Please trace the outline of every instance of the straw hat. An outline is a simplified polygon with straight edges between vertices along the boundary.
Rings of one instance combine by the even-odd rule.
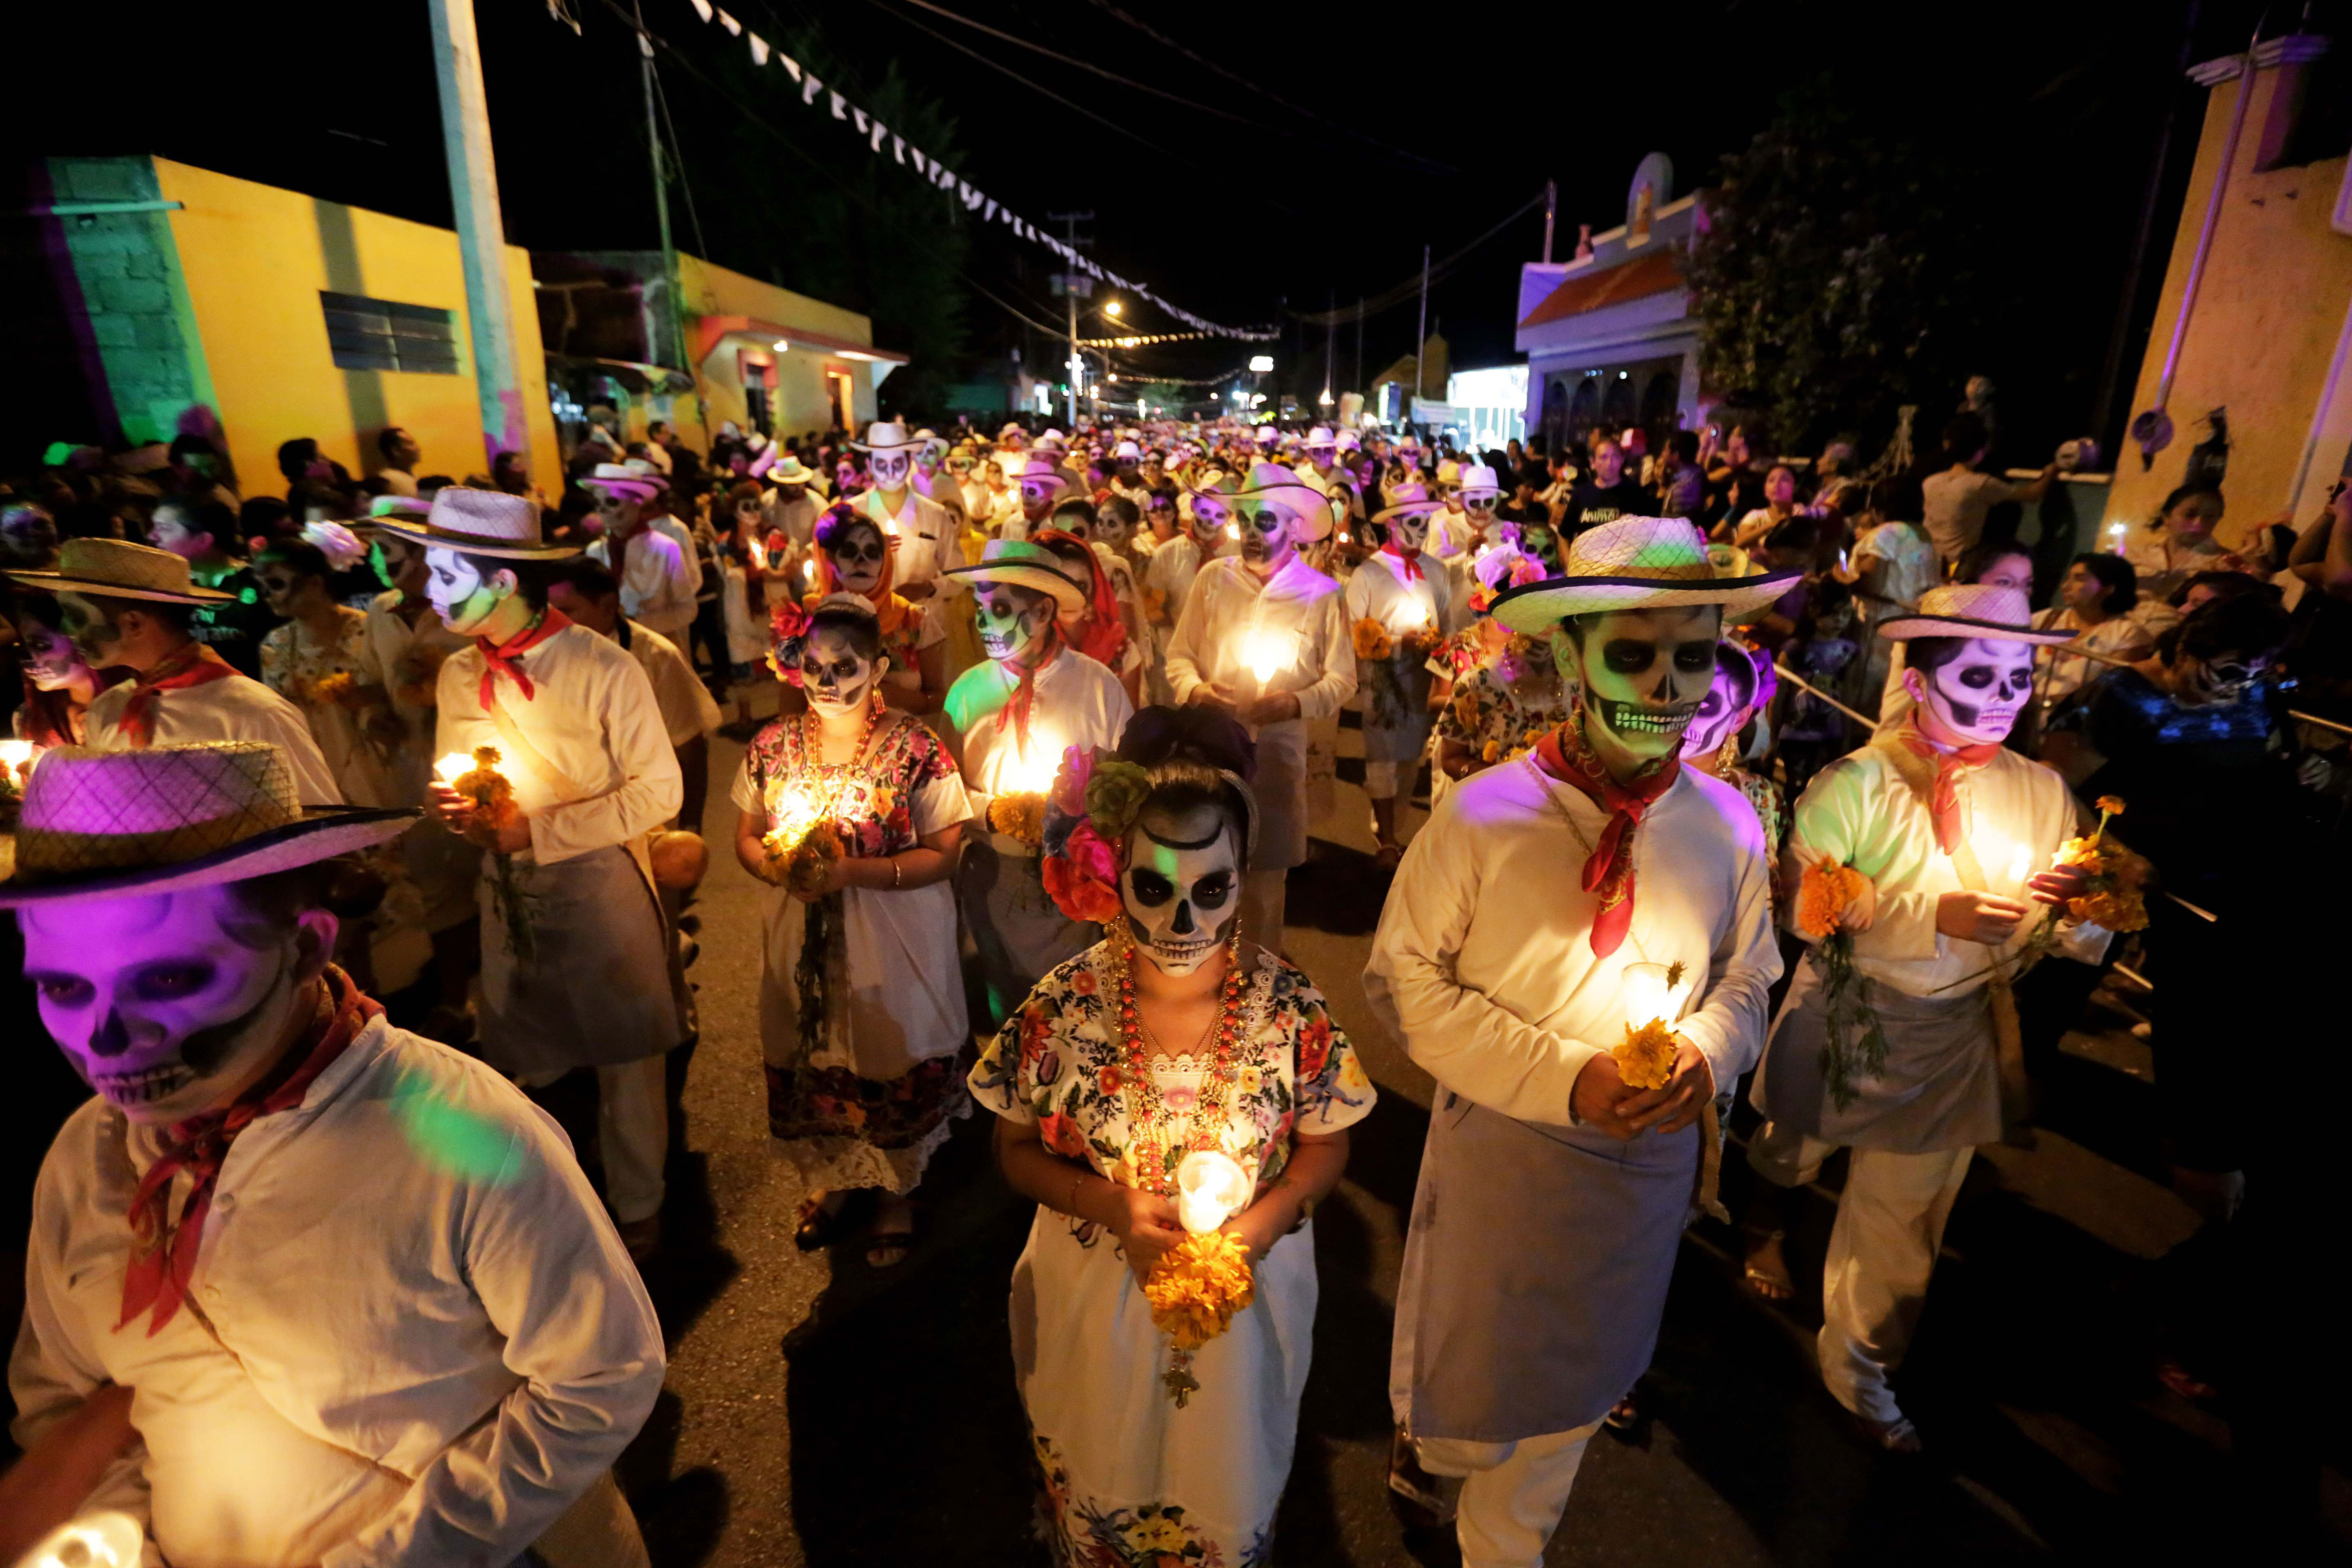
[[[1029,458],[1018,472],[1010,475],[1016,486],[1030,481],[1051,483],[1058,489],[1071,489],[1072,481],[1069,476],[1048,457],[1037,455]]]
[[[1089,599],[1089,589],[1075,583],[1065,572],[1058,558],[1044,546],[1025,540],[992,539],[987,542],[981,563],[947,568],[940,575],[970,579],[975,585],[993,582],[1047,593],[1065,610],[1083,609]]]
[[[195,585],[185,559],[169,551],[108,538],[68,538],[61,543],[55,570],[17,570],[1,574],[23,584],[52,593],[79,593],[117,598],[205,605],[234,599],[235,594]]]
[[[506,559],[558,559],[581,553],[578,546],[545,543],[542,540],[539,509],[529,498],[467,487],[446,486],[436,492],[428,515],[422,521],[387,514],[374,520],[376,526],[383,531],[423,543],[472,554]]]
[[[1399,516],[1426,513],[1443,509],[1444,502],[1429,497],[1425,487],[1420,484],[1410,482],[1392,487],[1390,493],[1399,499],[1392,504],[1372,514],[1370,521],[1380,523]]]
[[[1287,468],[1276,464],[1262,461],[1254,465],[1247,484],[1223,499],[1235,509],[1253,501],[1272,507],[1303,526],[1307,542],[1321,541],[1330,534],[1336,522],[1328,498]]]
[[[429,514],[431,502],[428,497],[417,496],[385,495],[372,498],[366,524],[373,524],[387,515],[395,515],[421,520]]]
[[[152,895],[263,876],[389,841],[421,815],[415,810],[301,806],[284,754],[268,742],[237,741],[159,746],[126,752],[63,746],[43,753],[27,778],[16,837],[14,874],[0,883],[0,909],[46,902]]]
[[[1333,432],[1329,427],[1319,425],[1309,429],[1304,440],[1304,445],[1309,448],[1319,447],[1336,447],[1336,439]]]
[[[796,455],[787,455],[772,466],[766,476],[779,485],[805,485],[815,478],[814,471],[803,463]]]
[[[1957,584],[1934,587],[1922,596],[1916,614],[1892,617],[1880,624],[1878,636],[1895,640],[1943,637],[2018,642],[2044,646],[2071,642],[2075,634],[2061,630],[2036,630],[2032,627],[2030,601],[2023,590],[2001,585]]]
[[[855,449],[870,452],[897,450],[927,445],[928,433],[910,437],[902,423],[877,420],[868,426],[865,442],[853,441],[848,444]]]
[[[1781,595],[1803,574],[1793,569],[1728,579],[1717,578],[1699,531],[1685,520],[1636,517],[1622,519],[1587,530],[1571,541],[1562,575],[1510,590],[1495,599],[1493,618],[1517,631],[1541,634],[1565,618],[1580,615],[1718,604],[1729,617],[1759,609]]]
[[[624,462],[597,464],[590,474],[578,481],[582,488],[596,492],[609,492],[624,500],[641,502],[651,500],[666,487],[651,470],[649,465]]]

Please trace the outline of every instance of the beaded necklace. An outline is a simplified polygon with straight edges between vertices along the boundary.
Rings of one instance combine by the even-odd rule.
[[[849,763],[829,765],[823,762],[823,730],[817,714],[813,707],[803,711],[799,731],[799,755],[793,772],[796,778],[814,778],[830,765],[844,769],[842,775],[835,780],[821,809],[812,797],[810,805],[817,820],[829,820],[837,815],[840,800],[849,783],[851,773],[863,762],[885,706],[877,690],[868,700],[863,724]]]
[[[1130,1163],[1143,1190],[1172,1197],[1176,1167],[1187,1151],[1221,1149],[1219,1133],[1229,1116],[1229,1098],[1237,1078],[1244,979],[1240,960],[1240,921],[1227,943],[1228,970],[1222,985],[1218,1016],[1213,1026],[1212,1061],[1198,1092],[1196,1108],[1181,1145],[1170,1134],[1174,1119],[1150,1069],[1150,1048],[1135,998],[1133,971],[1135,944],[1131,933],[1123,931],[1116,945],[1120,1048],[1131,1150]]]

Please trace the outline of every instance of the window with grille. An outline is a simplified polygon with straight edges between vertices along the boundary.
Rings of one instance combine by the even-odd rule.
[[[320,298],[334,365],[346,369],[455,374],[460,373],[454,311],[320,290]]]

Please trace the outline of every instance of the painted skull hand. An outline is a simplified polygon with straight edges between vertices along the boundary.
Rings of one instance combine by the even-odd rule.
[[[1720,623],[1720,607],[1712,605],[1612,613],[1571,619],[1553,641],[1562,678],[1581,680],[1588,739],[1608,741],[1635,758],[1656,759],[1674,754],[1714,682]]]
[[[1239,910],[1242,869],[1238,840],[1220,810],[1204,805],[1179,815],[1148,806],[1127,839],[1128,863],[1118,886],[1129,930],[1139,951],[1163,973],[1181,976],[1200,968],[1229,936]]]

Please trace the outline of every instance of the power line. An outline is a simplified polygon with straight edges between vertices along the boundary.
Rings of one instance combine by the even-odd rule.
[[[904,4],[911,5],[998,39],[1102,78],[1126,89],[1156,97],[1235,123],[1270,129],[1251,119],[1190,98],[1138,82],[1085,60],[1065,55],[1012,33],[1005,32],[949,10],[928,0],[903,0]]]
[[[1419,269],[1403,282],[1361,300],[1354,307],[1321,312],[1290,312],[1296,319],[1305,323],[1332,327],[1376,315],[1416,295],[1427,286],[1442,281],[1455,265],[1501,233],[1505,228],[1546,200],[1545,193],[1539,193],[1473,240],[1438,262],[1427,264],[1426,275]]]

